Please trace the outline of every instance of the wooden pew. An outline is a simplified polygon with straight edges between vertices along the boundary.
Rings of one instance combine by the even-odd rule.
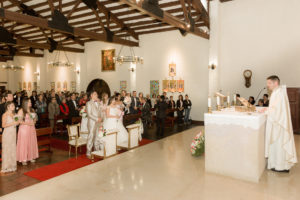
[[[124,115],[123,118],[123,123],[125,127],[130,124],[131,124],[132,121],[137,120],[140,118],[141,118],[141,113],[137,113],[139,114],[132,114]]]
[[[51,142],[52,128],[48,127],[44,128],[36,129],[38,145],[39,149],[39,151],[43,151],[48,150],[46,151],[51,151]],[[47,147],[47,149],[44,148]]]

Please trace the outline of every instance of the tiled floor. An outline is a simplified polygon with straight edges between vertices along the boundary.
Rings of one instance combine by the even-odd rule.
[[[203,128],[197,127],[183,132],[163,139],[147,145],[97,163],[82,168],[63,175],[4,196],[0,199],[9,200],[63,200],[67,199],[78,200],[84,199],[85,200],[104,199],[115,200],[133,200],[137,199],[152,200],[156,199],[169,200],[189,200],[193,199],[220,200],[300,200],[300,166],[296,165],[289,174],[283,173],[277,173],[266,170],[263,174],[259,183],[255,183],[238,180],[205,172],[204,165],[204,157],[195,158],[190,155],[189,147],[193,137]],[[300,136],[296,135],[295,138],[296,144],[296,148],[300,150]]]
[[[29,164],[26,166],[18,165],[18,169],[16,173],[11,174],[3,176],[0,176],[0,196],[19,190],[32,185],[41,182],[33,178],[23,175],[27,172],[47,165],[63,161],[69,158],[68,152],[52,148],[53,152],[52,153],[48,152],[41,152],[40,157],[35,164]],[[188,127],[182,126],[171,128],[166,128],[165,137],[172,135],[183,130],[193,127],[192,125]],[[143,137],[147,139],[155,140],[159,139],[156,137],[155,130],[156,132],[155,126],[144,132]],[[66,140],[69,138],[65,135],[66,136],[54,136]]]

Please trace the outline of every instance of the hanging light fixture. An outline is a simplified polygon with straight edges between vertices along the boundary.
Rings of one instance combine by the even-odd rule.
[[[54,57],[53,61],[49,62],[48,61],[48,66],[51,67],[74,67],[74,63],[70,62],[68,57],[65,51],[63,51],[66,59],[68,61],[60,61],[60,51],[57,51]]]
[[[17,65],[13,64],[13,61],[7,61],[4,65],[3,63],[1,67],[4,69],[16,71],[19,70],[24,70],[24,66],[20,65]]]
[[[133,47],[129,47],[130,53],[130,55],[126,55],[126,56],[121,55],[122,51],[124,47],[123,45],[122,45],[120,50],[117,56],[113,57],[113,59],[114,63],[122,65],[124,63],[142,64],[143,64],[144,60],[143,57],[136,56],[134,51]]]

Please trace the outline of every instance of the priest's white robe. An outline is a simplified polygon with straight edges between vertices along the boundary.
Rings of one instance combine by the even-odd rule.
[[[269,104],[269,108],[267,112],[266,138],[265,145],[265,155],[268,159],[268,169],[285,170],[289,170],[297,161],[296,151],[295,147],[291,117],[290,109],[286,86],[281,86],[274,90],[270,98]]]

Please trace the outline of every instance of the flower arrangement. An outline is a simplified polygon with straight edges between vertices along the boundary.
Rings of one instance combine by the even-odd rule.
[[[16,115],[14,117],[15,122],[19,121],[19,117],[20,116]]]
[[[80,110],[80,115],[82,118],[86,118],[87,116],[86,107],[85,106],[81,108],[83,109]]]
[[[197,134],[193,141],[191,145],[191,151],[192,155],[198,157],[196,156],[201,156],[205,151],[205,138],[203,133],[201,132],[198,134]]]

